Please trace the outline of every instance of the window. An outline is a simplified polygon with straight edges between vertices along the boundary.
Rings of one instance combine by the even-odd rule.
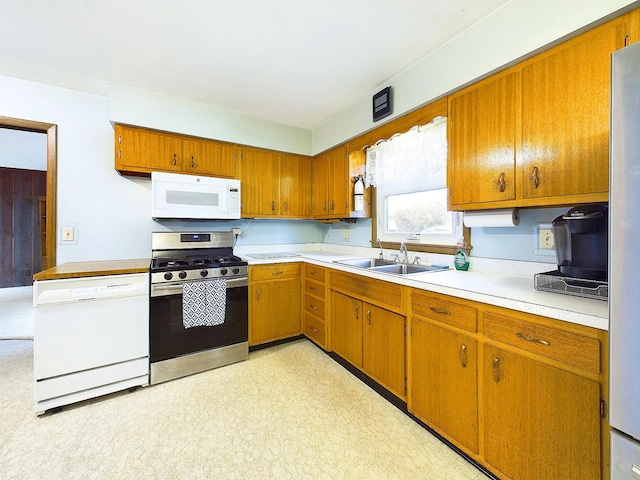
[[[437,117],[427,125],[413,128],[405,133],[397,135],[386,141],[382,141],[367,149],[367,186],[375,186],[377,191],[376,209],[377,213],[377,235],[380,240],[390,242],[407,242],[433,245],[454,246],[463,233],[461,214],[447,210],[446,170],[447,157],[446,117]]]

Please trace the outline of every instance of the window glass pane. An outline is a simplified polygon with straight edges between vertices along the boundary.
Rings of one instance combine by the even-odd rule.
[[[415,234],[419,233],[440,234],[449,235],[453,233],[453,226],[452,213],[447,210],[447,189],[439,189],[412,193],[386,196],[386,232],[392,233]]]

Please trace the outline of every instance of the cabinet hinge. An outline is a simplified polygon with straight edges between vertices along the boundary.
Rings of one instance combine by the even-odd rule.
[[[607,405],[605,400],[603,399],[601,399],[600,406],[600,415],[602,419],[607,418]]]

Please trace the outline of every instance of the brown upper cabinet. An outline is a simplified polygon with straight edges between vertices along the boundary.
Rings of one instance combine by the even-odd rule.
[[[141,128],[122,125],[115,125],[115,160],[116,170],[123,174],[129,175],[148,176],[153,171],[158,171],[228,177],[236,177],[236,162],[235,145],[229,143],[184,136]]]
[[[610,114],[610,55],[636,35],[636,11],[613,20],[533,57],[517,65],[451,95],[449,101],[449,162],[448,166],[449,206],[453,211],[521,206],[552,206],[608,200],[609,132]]]
[[[493,203],[514,201],[516,197],[515,182],[516,124],[516,115],[517,73],[510,71],[490,78],[452,95],[449,102],[448,133],[449,139],[448,181],[450,207],[455,210],[458,205],[474,205],[478,208],[493,208]]]
[[[287,154],[261,149],[246,147],[240,148],[242,192],[242,217],[247,218],[257,217],[262,218],[276,217],[281,218],[311,218],[311,157],[301,155]]]
[[[344,218],[349,217],[350,206],[349,191],[349,161],[346,146],[342,145],[314,157],[313,166],[313,217],[321,219],[338,218]]]

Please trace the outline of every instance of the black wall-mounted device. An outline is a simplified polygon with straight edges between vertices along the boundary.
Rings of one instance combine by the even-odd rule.
[[[373,121],[375,122],[390,115],[392,113],[391,90],[391,86],[385,88],[379,92],[373,95],[372,107],[373,117]]]

